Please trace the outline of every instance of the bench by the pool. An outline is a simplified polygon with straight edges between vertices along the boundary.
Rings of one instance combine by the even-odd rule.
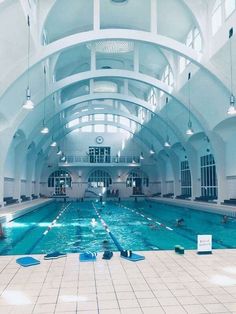
[[[3,200],[6,206],[9,205],[13,204],[18,203],[18,199],[14,199],[13,197],[4,197],[4,199]]]

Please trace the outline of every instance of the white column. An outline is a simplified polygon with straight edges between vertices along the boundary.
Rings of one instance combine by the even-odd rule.
[[[91,95],[94,91],[94,80],[92,79],[90,79],[89,84],[90,91],[89,92]],[[91,101],[91,103],[92,103],[92,102]]]
[[[92,45],[91,52],[91,71],[95,71],[96,69],[96,51],[94,45]]]
[[[139,48],[137,43],[135,43],[134,52],[134,70],[135,72],[139,72]]]
[[[40,192],[40,183],[38,179],[35,184],[35,195],[39,196]]]
[[[129,90],[128,81],[127,79],[124,79],[124,94],[127,95],[129,94]]]
[[[32,198],[31,193],[32,195],[32,180],[28,179],[27,181],[26,179],[26,195],[25,193],[26,197],[30,197],[30,200]]]
[[[157,0],[149,0],[151,1],[150,12],[150,31],[153,33],[157,33]]]
[[[190,144],[186,144],[185,149],[186,147],[186,154],[188,158],[189,165],[191,176],[192,194],[192,195],[191,199],[193,200],[196,198],[194,197],[200,196],[200,185],[198,179],[198,172],[199,162],[198,157],[199,159],[198,153]]]
[[[13,198],[17,199],[19,202],[20,204],[21,200],[21,179],[19,177],[15,177],[14,183],[14,187]]]
[[[93,26],[94,30],[99,30],[100,28],[100,0],[94,0],[93,5]]]
[[[3,172],[0,176],[0,206],[4,206],[3,200],[4,194],[4,177]]]

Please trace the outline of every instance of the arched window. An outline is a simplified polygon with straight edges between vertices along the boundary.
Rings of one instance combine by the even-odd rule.
[[[153,88],[151,88],[148,95],[147,100],[147,102],[151,105],[153,110],[155,110],[156,107],[158,103],[157,102],[157,91]]]
[[[66,194],[66,188],[71,187],[72,181],[72,179],[70,175],[67,171],[62,170],[58,170],[56,171],[55,171],[49,176],[48,181],[48,187],[53,187],[54,189],[54,194],[59,195]]]
[[[161,79],[163,82],[172,87],[174,86],[174,78],[172,70],[170,66],[168,65],[167,64],[163,72]],[[160,96],[161,98],[164,94],[164,92],[162,91],[160,91]]]
[[[137,171],[133,170],[135,171],[131,171],[128,176],[126,182],[126,187],[132,187],[133,189],[133,195],[137,195],[142,194],[142,188],[144,187],[148,187],[149,185],[149,179],[147,175],[143,172],[141,171]]]
[[[162,75],[162,81],[168,85],[171,86],[175,85],[174,84],[174,80],[173,73],[169,65],[167,65],[164,70],[163,74]]]
[[[95,170],[95,171],[91,173],[89,177],[88,182],[89,187],[95,188],[100,187],[108,187],[112,184],[112,180],[110,176],[106,171],[100,170]]]
[[[215,35],[219,28],[221,27],[222,23],[222,0],[216,0],[213,8],[211,20],[212,24],[212,35]]]
[[[201,52],[202,50],[202,40],[200,32],[198,28],[196,27],[195,27],[191,29],[188,34],[185,42],[186,46],[197,51],[197,52]],[[186,67],[190,62],[189,60],[183,57],[180,57],[179,60],[179,72],[182,73]]]
[[[186,159],[185,161],[181,161],[181,194],[186,196],[191,197],[192,193],[191,182],[191,174],[189,166],[189,163]]]

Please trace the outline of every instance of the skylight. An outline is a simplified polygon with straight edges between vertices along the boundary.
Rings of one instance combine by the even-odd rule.
[[[104,40],[100,41],[97,41],[93,43],[88,43],[87,46],[90,50],[94,47],[96,52],[100,53],[109,54],[119,54],[131,52],[134,50],[134,42],[130,41],[120,40]]]
[[[109,81],[96,81],[95,80],[94,85],[93,91],[96,93],[100,93],[101,92],[106,93],[104,92],[111,93],[116,93],[117,91],[117,84],[113,82]]]
[[[71,128],[79,124],[79,119],[78,118],[71,121],[66,124],[66,128]]]

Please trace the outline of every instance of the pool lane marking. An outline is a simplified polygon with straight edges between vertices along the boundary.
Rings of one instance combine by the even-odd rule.
[[[71,204],[70,202],[66,207],[61,210],[55,219],[51,222],[47,228],[43,233],[43,236],[47,235],[47,234],[52,228],[56,223],[57,221],[65,211]]]
[[[107,233],[110,233],[110,231],[107,224],[105,222],[102,218],[98,211],[97,210],[97,209],[94,204],[93,202],[93,206],[96,213],[100,221],[104,228]]]
[[[126,206],[122,205],[120,206],[126,209],[130,210],[138,215],[139,215],[146,219],[150,221],[152,221],[160,226],[165,228],[166,229],[170,231],[173,231],[173,229],[164,224],[157,221],[155,221],[155,220],[140,213],[139,212],[132,209]]]
[[[31,254],[31,253],[44,237],[45,236],[46,236],[51,229],[55,224],[56,222],[64,212],[71,204],[70,202],[66,207],[61,210],[57,216],[48,227],[40,237],[28,250],[26,254]]]
[[[113,235],[108,226],[102,218],[96,208],[94,204],[95,203],[92,203],[95,211],[101,222],[105,230],[109,235],[113,241],[115,245],[119,251],[123,251],[124,250],[123,248],[118,241],[114,235]]]

